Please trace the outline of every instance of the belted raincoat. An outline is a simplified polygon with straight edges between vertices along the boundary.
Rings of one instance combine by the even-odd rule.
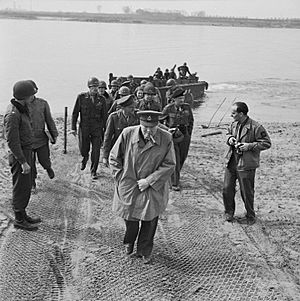
[[[149,221],[160,215],[165,209],[167,205],[169,192],[169,180],[174,170],[176,162],[174,148],[171,134],[159,127],[152,141],[145,143],[141,135],[140,125],[125,128],[114,145],[110,153],[109,161],[115,180],[115,189],[113,203],[113,209],[118,215],[126,220],[138,220]],[[139,189],[137,181],[141,179],[146,179],[150,185],[147,189],[142,192]]]

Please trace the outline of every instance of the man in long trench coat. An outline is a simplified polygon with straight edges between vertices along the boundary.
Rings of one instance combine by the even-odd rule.
[[[126,254],[129,255],[133,253],[134,245],[137,238],[137,249],[136,256],[142,258],[145,264],[150,263],[154,237],[156,230],[159,216],[166,208],[168,200],[169,188],[169,180],[174,170],[176,162],[172,137],[170,133],[158,127],[158,118],[162,113],[155,111],[139,111],[138,114],[140,121],[140,125],[128,127],[124,129],[110,152],[109,161],[115,181],[115,190],[113,202],[113,210],[121,217],[125,220],[126,230],[124,240]]]

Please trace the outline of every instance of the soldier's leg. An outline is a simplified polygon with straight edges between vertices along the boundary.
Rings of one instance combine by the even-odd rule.
[[[101,136],[94,136],[94,134],[91,138],[92,149],[91,156],[91,174],[94,175],[96,174],[99,162],[100,157],[101,141],[102,141]]]
[[[192,136],[186,135],[185,136],[182,142],[179,143],[180,153],[180,170],[181,170],[186,159],[188,155],[190,145],[191,137]]]
[[[49,144],[47,143],[36,150],[38,159],[39,162],[42,166],[47,172],[50,179],[54,178],[55,175],[53,170],[51,167],[50,153]]]
[[[88,131],[80,129],[82,128],[80,126],[78,131],[79,145],[79,149],[81,154],[83,158],[82,160],[82,164],[81,169],[84,170],[85,168],[89,157],[90,145],[91,140]]]
[[[36,152],[34,149],[32,152],[31,172],[31,176],[32,188],[35,189],[36,187],[37,170],[36,167]]]
[[[180,151],[179,144],[175,143],[174,146],[176,161],[175,171],[174,172],[171,177],[172,186],[177,186],[179,185],[180,175]]]
[[[31,172],[27,174],[23,174],[22,171],[21,165],[12,155],[10,164],[12,176],[13,188],[12,207],[15,212],[21,212],[25,211],[29,201],[31,193]],[[22,150],[26,158],[27,163],[31,166],[31,154],[32,156],[31,150]]]
[[[239,171],[238,173],[238,177],[240,186],[241,194],[245,207],[247,213],[246,214],[247,218],[255,218],[254,203],[254,191],[255,173],[256,169],[251,169],[253,170],[243,171]]]
[[[158,220],[158,217],[155,217],[153,220],[149,221],[142,221],[141,228],[138,236],[137,247],[137,254],[144,256],[150,256],[152,252],[153,246],[154,237],[156,232]]]

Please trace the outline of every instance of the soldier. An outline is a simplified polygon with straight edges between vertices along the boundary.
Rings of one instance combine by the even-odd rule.
[[[110,86],[109,94],[113,100],[115,100],[118,93],[118,92],[120,85],[118,81],[116,80],[112,80]]]
[[[91,160],[91,166],[90,168],[92,179],[98,179],[97,170],[99,162],[101,144],[107,118],[106,99],[98,93],[99,81],[96,77],[91,77],[88,81],[89,92],[84,92],[78,95],[72,114],[72,129],[71,133],[75,136],[77,135],[77,120],[80,113],[80,121],[78,134],[79,136],[79,147],[82,157],[81,170],[85,169],[89,157],[90,145],[92,145]]]
[[[30,231],[38,229],[37,223],[41,222],[41,218],[33,218],[27,215],[26,211],[31,195],[31,168],[33,135],[29,113],[27,105],[33,100],[34,95],[37,91],[29,80],[16,82],[13,88],[13,93],[14,99],[12,99],[10,104],[4,117],[4,124],[6,137],[9,149],[9,164],[11,168],[13,188],[12,197],[12,206],[15,216],[14,227]]]
[[[189,149],[193,127],[194,120],[192,111],[190,105],[184,102],[184,90],[178,87],[174,92],[172,96],[172,100],[173,102],[169,104],[164,108],[162,113],[165,118],[165,123],[173,134],[174,141],[174,145],[176,157],[176,166],[174,174],[172,176],[172,189],[175,191],[179,191],[180,172],[187,157]]]
[[[144,90],[144,99],[141,100],[137,108],[140,110],[148,110],[161,111],[162,107],[160,102],[156,99],[157,92],[155,88],[151,83],[147,83],[144,87],[143,92]]]
[[[183,65],[178,67],[179,77],[181,79],[187,79],[187,73],[191,76],[192,76],[191,71],[190,73],[189,67],[188,67],[186,62],[184,63],[183,64]]]
[[[133,252],[135,243],[137,240],[137,248],[136,257],[141,257],[145,265],[150,263],[153,246],[153,242],[157,226],[159,216],[165,210],[168,201],[169,185],[168,181],[174,170],[175,162],[175,157],[172,139],[170,133],[158,127],[158,117],[162,113],[155,111],[139,111],[140,125],[125,128],[112,148],[109,158],[109,163],[112,170],[115,181],[115,190],[113,202],[113,210],[121,217],[125,220],[126,229],[123,242],[125,246],[125,254],[130,256]]]
[[[107,86],[105,81],[99,81],[98,91],[99,95],[103,96],[104,97],[106,101],[106,106],[108,112],[113,103],[113,99],[107,91],[106,92]]]
[[[172,95],[174,91],[175,91],[177,87],[176,82],[174,79],[170,79],[166,82],[166,86],[169,87],[167,91],[166,92],[166,97],[167,103],[170,103],[171,101]]]
[[[130,90],[130,94],[134,94],[135,90],[138,86],[138,85],[139,84],[135,83],[133,75],[129,75],[127,78],[127,80],[129,83],[128,82],[128,87]]]
[[[103,158],[102,160],[105,166],[108,166],[108,159],[110,151],[119,136],[124,128],[130,126],[139,124],[139,120],[135,112],[135,98],[133,94],[122,97],[116,101],[120,109],[110,114],[107,121],[106,129],[104,137],[103,148]]]
[[[120,89],[119,89],[114,101],[112,105],[108,111],[108,115],[109,115],[113,112],[114,112],[119,109],[118,105],[117,104],[118,99],[119,99],[125,96],[130,95],[130,90],[129,88],[125,86],[121,86]]]
[[[46,171],[50,179],[54,178],[55,174],[51,166],[50,152],[49,145],[49,139],[52,144],[55,144],[57,139],[58,133],[56,126],[51,114],[50,107],[47,101],[41,98],[33,97],[28,104],[28,107],[32,124],[33,134],[32,159],[31,171],[32,179],[32,191],[35,192],[36,188],[37,169],[36,168],[36,156],[39,162]],[[38,88],[34,81],[30,81],[33,85],[37,92]],[[45,131],[45,125],[47,125],[47,129],[49,132],[50,140]]]

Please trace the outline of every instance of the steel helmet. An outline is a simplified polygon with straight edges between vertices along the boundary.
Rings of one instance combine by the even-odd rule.
[[[156,94],[156,91],[154,86],[150,83],[149,83],[145,85],[144,88],[144,94]]]
[[[99,85],[99,80],[95,77],[91,77],[88,81],[88,87],[93,87],[91,86],[95,87],[98,87]]]
[[[130,94],[130,89],[128,87],[124,86],[120,87],[120,88],[118,92],[121,96],[125,96]]]
[[[97,87],[102,88],[108,89],[107,88],[107,86],[105,81],[99,81],[99,86]]]
[[[34,86],[30,80],[23,80],[15,83],[13,87],[13,94],[14,98],[18,100],[22,100],[27,98],[35,94],[36,94],[37,91]]]
[[[115,86],[119,87],[120,85],[118,81],[116,80],[112,80],[111,82],[111,86]]]
[[[166,83],[167,86],[175,86],[176,85],[176,81],[173,79],[169,79]]]
[[[148,81],[144,79],[142,80],[141,80],[140,84],[143,85],[147,84],[148,82]]]

